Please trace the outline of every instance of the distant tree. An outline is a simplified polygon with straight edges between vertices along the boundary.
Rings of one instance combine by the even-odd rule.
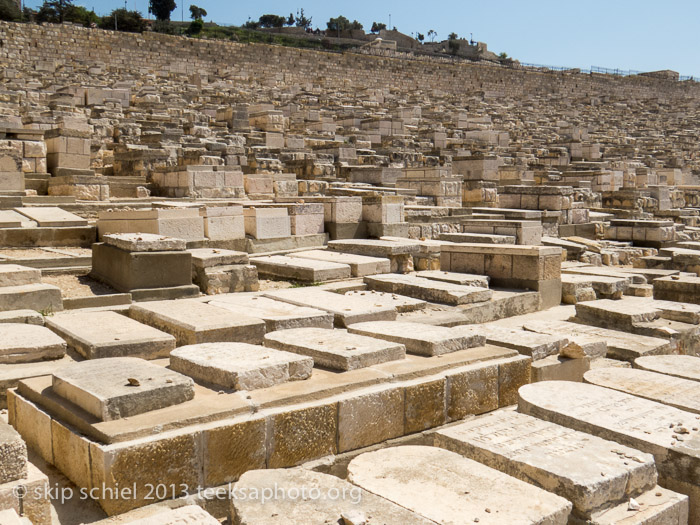
[[[303,8],[298,11],[295,19],[295,23],[296,27],[301,27],[306,30],[310,29],[312,22],[312,17],[305,17],[304,10]]]
[[[100,28],[107,29],[115,29],[115,16],[116,18],[116,26],[119,31],[136,33],[145,31],[146,27],[146,24],[140,12],[136,11],[129,11],[123,8],[112,10],[109,16],[102,17],[98,25]]]
[[[458,52],[460,46],[458,41],[457,43],[457,39],[449,39],[448,44],[448,46],[450,53],[455,54]]]
[[[149,4],[150,12],[153,13],[157,20],[162,21],[169,21],[172,12],[177,6],[174,0],[149,0]]]
[[[509,57],[507,53],[503,52],[501,52],[498,56],[500,60],[507,60]]]
[[[295,23],[295,18],[293,13],[290,13],[289,16],[286,21],[286,25],[289,26],[293,26]]]
[[[425,38],[424,34],[420,33],[417,33],[417,40],[421,42],[423,42]]]
[[[335,18],[331,18],[327,23],[327,30],[337,32],[351,29],[359,30],[363,29],[363,25],[355,19],[351,22],[345,17],[341,15]]]
[[[94,23],[97,24],[100,19],[93,11],[88,11],[85,7],[73,5],[72,0],[45,0],[42,6],[36,14],[36,22],[42,22],[59,23],[70,22],[89,26]]]
[[[195,36],[199,35],[202,31],[204,26],[204,21],[200,18],[191,21],[185,33],[190,36]]]
[[[436,32],[432,29],[430,29],[427,34],[428,36],[431,40],[431,42],[434,42],[434,40],[437,36],[437,32]]]
[[[255,30],[259,28],[260,26],[259,22],[255,21],[254,21],[249,17],[244,26],[247,29]]]
[[[193,20],[201,20],[208,15],[206,10],[195,5],[190,5],[189,9],[190,11],[190,18]]]
[[[382,30],[386,30],[387,28],[386,24],[383,23],[373,22],[371,29],[371,33],[378,33]]]
[[[17,5],[14,0],[0,0],[0,20],[11,21],[16,21],[20,20],[22,14],[19,7]]]
[[[264,14],[259,18],[258,22],[260,27],[267,28],[279,28],[285,26],[286,20],[284,17],[272,14]]]
[[[459,37],[457,33],[453,32],[449,34],[448,39],[449,40],[457,40]]]

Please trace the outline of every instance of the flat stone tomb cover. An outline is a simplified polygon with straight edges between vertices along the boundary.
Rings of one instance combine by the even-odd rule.
[[[416,276],[432,280],[461,285],[488,288],[489,284],[489,277],[480,275],[466,274],[455,272],[449,272],[437,270],[424,270],[416,273]]]
[[[118,234],[106,234],[102,237],[104,243],[129,252],[149,252],[172,251],[182,251],[186,249],[186,240],[156,234],[140,233],[122,233]]]
[[[171,335],[112,311],[94,311],[64,313],[46,318],[46,325],[62,337],[79,353],[87,359],[114,357],[140,357],[146,359],[161,357],[167,357],[176,344],[175,338]]]
[[[269,256],[252,258],[249,262],[258,268],[259,273],[275,275],[291,279],[296,279],[310,281],[320,281],[350,278],[351,272],[349,265],[310,259],[295,258],[279,255]]]
[[[300,328],[273,332],[265,335],[265,345],[274,348],[312,357],[316,365],[336,370],[347,371],[405,358],[405,345],[350,333],[345,330],[337,329],[333,330],[317,328]]]
[[[37,269],[25,266],[14,264],[0,264],[0,287],[19,286],[40,283],[41,279],[41,271]]]
[[[436,433],[436,445],[452,451],[557,494],[571,501],[574,506],[574,514],[583,519],[590,518],[594,513],[628,501],[655,487],[657,476],[653,456],[625,446],[513,411],[498,411],[461,424],[443,429]]]
[[[243,312],[249,316],[261,319],[266,322],[267,332],[311,326],[323,328],[332,328],[334,316],[328,312],[310,307],[297,306],[258,295],[250,295],[242,293],[235,293],[231,294],[221,294],[207,304],[235,312]]]
[[[376,291],[377,290],[355,290],[344,293],[345,296],[357,296],[371,299],[375,304],[379,304],[395,308],[400,313],[418,310],[426,308],[428,303],[422,300],[393,293]]]
[[[668,405],[690,412],[700,414],[700,384],[694,381],[638,369],[610,367],[590,370],[584,374],[584,381],[599,386],[609,388]]]
[[[492,296],[492,291],[486,288],[459,285],[441,281],[437,281],[411,275],[383,274],[374,276],[368,276],[364,278],[369,287],[382,291],[398,293],[429,301],[455,305],[486,301],[490,300]]]
[[[529,355],[535,360],[543,359],[545,357],[558,354],[561,350],[569,345],[569,341],[566,337],[521,330],[515,330],[495,325],[490,325],[486,324],[477,326],[477,331],[485,336],[487,343],[514,349],[522,354]]]
[[[312,358],[301,356],[297,354],[244,343],[207,343],[180,347],[170,354],[170,367],[176,371],[203,382],[229,389],[240,390],[251,390],[268,387],[289,381],[303,380],[310,377],[314,363]]]
[[[695,356],[683,355],[661,355],[657,356],[646,356],[637,358],[634,362],[634,367],[645,370],[682,378],[695,381],[700,381],[700,358]]]
[[[351,267],[352,276],[357,277],[381,273],[387,273],[390,271],[391,263],[389,259],[352,254],[328,250],[309,250],[309,251],[290,253],[289,257],[315,260],[338,263],[347,265]]]
[[[190,400],[194,397],[194,384],[192,379],[181,374],[141,359],[129,357],[123,357],[84,361],[66,366],[53,373],[52,386],[55,393],[73,403],[102,421],[109,421],[139,414],[181,403]]]
[[[66,342],[60,337],[47,328],[31,324],[9,323],[2,323],[0,327],[0,364],[24,363],[61,358],[66,354]]]
[[[188,505],[182,507],[171,509],[165,508],[153,515],[131,521],[127,525],[220,525],[220,522],[198,505]]]
[[[377,321],[354,324],[347,328],[349,332],[385,340],[405,345],[407,352],[413,354],[427,356],[434,356],[483,345],[485,341],[484,337],[467,331],[458,332],[450,328],[417,323],[394,321]]]
[[[24,207],[20,208],[15,208],[16,212],[38,223],[39,227],[75,227],[88,226],[88,221],[76,215],[57,207]]]
[[[569,501],[457,454],[440,448],[420,446],[400,446],[362,454],[351,461],[348,467],[348,480],[364,489],[438,523],[470,523],[521,525],[547,524],[552,525],[566,524],[572,507]]]
[[[261,494],[277,489],[278,493],[293,495],[303,487],[308,495],[318,494],[323,496],[344,495],[344,497],[318,497],[276,498],[263,502],[259,497],[231,498],[232,518],[241,525],[339,524],[337,523],[404,525],[434,525],[433,521],[428,520],[400,506],[335,476],[301,468],[277,469],[254,470],[244,473],[233,488],[235,494],[246,488],[246,493],[254,492]],[[344,516],[351,521],[343,520]]]

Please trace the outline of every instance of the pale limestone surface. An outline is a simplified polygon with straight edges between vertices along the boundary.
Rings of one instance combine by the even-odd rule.
[[[168,509],[151,516],[146,517],[128,522],[128,525],[220,525],[220,522],[202,508],[196,505],[189,505],[175,509]]]
[[[0,328],[0,363],[4,364],[33,362],[44,360],[59,359],[65,355],[67,346],[65,341],[46,327],[31,324],[3,323]]]
[[[83,226],[88,226],[87,220],[79,216],[56,207],[23,207],[21,208],[15,208],[14,211],[36,222],[42,227],[60,227]]]
[[[402,446],[365,453],[352,460],[348,466],[348,480],[368,491],[383,497],[424,517],[440,523],[472,523],[476,522],[503,525],[539,524],[544,525],[566,524],[573,505],[567,500],[449,451],[433,447],[413,446]]]
[[[315,282],[349,278],[351,275],[350,266],[346,264],[342,264],[313,259],[308,259],[296,258],[279,255],[251,258],[250,263],[256,266],[259,274],[300,281]]]
[[[374,290],[355,290],[344,293],[347,296],[355,296],[364,297],[370,299],[376,304],[394,308],[399,313],[414,311],[423,309],[427,307],[428,303],[423,300],[387,292],[381,292]]]
[[[387,273],[390,271],[390,259],[345,253],[328,250],[310,250],[301,252],[291,252],[288,257],[308,259],[343,264],[350,266],[351,272],[353,277],[362,277],[368,275]]]
[[[215,299],[210,300],[208,304],[237,313],[243,313],[248,316],[261,319],[265,322],[267,332],[296,328],[307,327],[332,328],[334,317],[331,313],[318,309],[292,305],[281,301],[277,301],[257,294],[234,293],[218,295]]]
[[[678,355],[661,355],[657,356],[652,356],[640,357],[635,360],[633,366],[640,369],[682,378],[695,381],[700,381],[700,358],[696,356]]]
[[[454,272],[449,272],[437,270],[424,270],[416,273],[416,276],[432,280],[461,285],[474,286],[485,288],[489,287],[489,276],[467,274]]]
[[[310,357],[303,357],[297,354],[244,343],[205,343],[194,345],[183,346],[170,353],[170,368],[200,381],[220,387],[237,390],[251,390],[268,387],[289,381],[306,380],[311,374],[314,362]]]
[[[266,334],[264,344],[270,347],[313,357],[314,364],[336,370],[352,370],[386,362],[403,359],[406,351],[404,345],[354,334],[340,329],[332,330],[317,328],[298,328],[300,329],[285,330]]]
[[[18,432],[4,421],[0,420],[0,484],[2,484],[27,477],[27,449],[24,441]]]
[[[113,357],[137,357],[148,359],[168,356],[170,351],[175,348],[175,338],[171,335],[112,311],[71,311],[46,318],[46,326],[59,335],[74,349],[86,359]]]
[[[41,271],[37,269],[15,264],[2,264],[0,267],[0,287],[13,286],[17,286],[33,284],[41,282]]]
[[[453,305],[468,304],[490,300],[492,296],[492,291],[486,288],[453,284],[448,282],[431,280],[413,275],[383,274],[374,276],[368,276],[363,279],[370,288],[381,291],[405,295],[428,301]]]
[[[418,355],[431,356],[440,355],[478,346],[482,346],[485,341],[483,336],[465,331],[458,332],[450,328],[408,322],[394,321],[378,321],[353,324],[348,328],[348,332],[386,340],[405,345],[407,352]]]
[[[188,251],[192,254],[192,262],[193,266],[201,268],[207,268],[224,265],[243,264],[248,264],[249,260],[248,253],[223,249],[205,248],[189,249]]]
[[[55,393],[78,406],[102,421],[108,421],[128,417],[188,401],[194,397],[193,380],[178,373],[137,358],[122,357],[85,361],[66,366],[53,373],[52,387]]]
[[[566,337],[519,330],[513,330],[495,325],[484,324],[473,327],[468,325],[464,327],[454,327],[453,330],[458,331],[462,329],[474,330],[485,337],[487,343],[514,349],[522,354],[531,356],[534,361],[539,360],[551,355],[558,355],[562,349],[569,345],[569,341]]]
[[[107,244],[129,252],[148,252],[171,251],[182,251],[186,249],[186,241],[182,239],[160,235],[147,233],[122,233],[118,234],[106,234],[101,239]]]

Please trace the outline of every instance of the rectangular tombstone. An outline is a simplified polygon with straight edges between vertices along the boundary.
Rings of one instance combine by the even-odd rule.
[[[388,273],[390,269],[390,263],[389,259],[336,252],[328,250],[312,250],[301,252],[295,252],[288,254],[289,257],[306,259],[343,264],[350,266],[352,277],[358,277],[384,273]]]
[[[310,357],[303,357],[297,354],[244,343],[225,343],[208,343],[184,346],[172,351],[170,355],[170,368],[204,383],[235,390],[251,390],[268,387],[290,381],[302,380],[310,377],[314,362]]]
[[[39,361],[60,359],[66,354],[66,342],[60,337],[47,328],[33,324],[3,323],[0,326],[0,364],[11,364],[35,362]]]
[[[14,211],[38,223],[39,227],[65,227],[88,226],[88,221],[76,215],[56,207],[24,207],[20,208],[15,208]]]
[[[574,515],[581,519],[590,519],[595,513],[629,501],[656,487],[657,475],[653,456],[625,446],[529,416],[510,411],[499,411],[441,430],[435,433],[436,445],[477,461],[521,480],[551,491],[572,502]]]
[[[407,352],[414,354],[428,356],[435,356],[484,345],[485,341],[484,337],[473,332],[469,333],[465,331],[459,332],[452,329],[439,326],[433,326],[420,323],[393,321],[377,321],[353,324],[348,328],[348,332],[385,340],[405,345]]]
[[[102,421],[109,421],[135,415],[182,403],[194,398],[193,380],[178,373],[137,358],[124,357],[84,361],[66,366],[53,373],[52,388],[56,394],[71,402]]]
[[[422,300],[396,294],[371,290],[352,290],[345,293],[346,296],[357,296],[371,299],[376,305],[381,306],[393,307],[400,313],[408,312],[423,309],[427,307],[428,303]]]
[[[474,327],[467,325],[463,328],[470,330],[475,330],[486,338],[486,343],[514,349],[522,354],[531,356],[534,361],[539,360],[551,355],[558,355],[561,350],[569,346],[569,340],[563,336],[543,334],[521,330],[515,330],[495,325],[490,325],[487,324]],[[455,327],[453,330],[459,331],[461,327]]]
[[[412,275],[384,274],[364,277],[364,281],[370,289],[409,296],[428,301],[454,305],[488,301],[492,296],[492,291],[487,288],[481,288],[473,286],[467,286],[432,280]]]
[[[588,384],[557,381],[545,381],[520,387],[518,406],[519,412],[629,446],[654,455],[661,486],[689,496],[690,500],[690,523],[700,522],[700,437],[695,414],[620,392]]]
[[[265,346],[312,357],[315,364],[321,366],[336,370],[352,370],[391,361],[403,359],[406,351],[403,345],[350,333],[344,330],[336,330],[317,328],[299,328],[265,334]]]
[[[350,266],[342,264],[317,260],[296,258],[279,255],[262,257],[255,257],[250,260],[251,264],[255,265],[258,270],[258,275],[266,275],[274,277],[307,282],[318,282],[337,279],[345,279],[351,276]]]
[[[489,288],[489,279],[487,276],[479,275],[474,275],[436,270],[424,270],[416,273],[416,276],[432,280],[468,286],[474,286],[484,288]]]
[[[145,359],[153,359],[167,356],[175,347],[176,340],[173,336],[112,311],[94,311],[90,312],[70,312],[46,318],[46,326],[66,340],[70,347],[87,359],[114,357],[139,357]]]
[[[286,238],[291,236],[291,223],[286,209],[282,208],[244,208],[245,233],[255,239],[267,239]]]
[[[177,346],[196,344],[208,342],[242,342],[256,344],[261,342],[265,332],[265,322],[259,319],[193,300],[179,300],[177,301],[157,301],[134,304],[130,307],[129,314],[132,319],[146,324],[170,334],[176,338]]]
[[[38,269],[28,267],[15,264],[2,264],[0,267],[0,287],[26,285],[40,283],[41,281],[41,271]]]
[[[477,522],[522,525],[548,524],[553,525],[566,524],[572,508],[571,503],[559,496],[555,495],[452,452],[435,447],[413,446],[399,446],[362,454],[352,460],[348,466],[348,480],[368,491],[391,501],[437,523],[473,523]]]

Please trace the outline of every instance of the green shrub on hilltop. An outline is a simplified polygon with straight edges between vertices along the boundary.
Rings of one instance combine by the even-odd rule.
[[[14,0],[0,0],[0,20],[9,21],[19,21],[21,18],[21,12]]]

